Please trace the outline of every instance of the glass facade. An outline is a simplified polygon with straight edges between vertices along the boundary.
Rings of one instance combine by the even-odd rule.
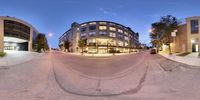
[[[191,33],[194,34],[199,33],[199,20],[197,19],[195,20],[191,20]]]
[[[13,37],[19,38],[22,39],[29,40],[30,38],[30,27],[27,26],[21,23],[14,21],[8,20],[4,20],[4,36]]]

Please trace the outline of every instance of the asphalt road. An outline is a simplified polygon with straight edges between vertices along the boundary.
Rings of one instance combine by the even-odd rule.
[[[171,99],[176,100],[199,100],[200,98],[199,93],[200,95],[200,77],[199,79],[200,72],[200,68],[198,67],[189,66],[184,64],[168,60],[158,55],[151,55],[147,52],[142,52],[137,54],[120,56],[102,57],[89,57],[72,55],[66,54],[59,52],[52,52],[40,57],[24,63],[10,66],[0,66],[0,100],[69,100],[115,100],[167,100]]]

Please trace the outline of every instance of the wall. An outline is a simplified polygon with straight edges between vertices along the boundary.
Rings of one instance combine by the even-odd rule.
[[[0,20],[0,52],[3,52],[4,50],[4,22],[1,18]]]

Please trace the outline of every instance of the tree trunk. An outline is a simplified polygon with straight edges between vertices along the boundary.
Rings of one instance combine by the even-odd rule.
[[[170,42],[168,46],[169,46],[169,55],[171,55],[172,54],[171,49],[171,47]]]
[[[82,48],[82,56],[83,54],[83,46]]]

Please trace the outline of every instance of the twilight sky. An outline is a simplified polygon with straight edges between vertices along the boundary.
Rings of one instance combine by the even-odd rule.
[[[150,28],[152,23],[159,20],[160,16],[171,15],[175,16],[179,19],[184,21],[185,17],[196,16],[200,16],[200,0],[0,0],[0,16],[10,16],[18,18],[26,21],[34,26],[39,32],[44,33],[53,32],[53,37],[48,39],[49,43],[54,47],[58,47],[58,39],[63,33],[69,29],[72,22],[76,22],[80,23],[93,20],[103,20],[116,22],[121,24],[132,28],[136,32],[140,32],[140,43],[149,43],[150,40],[148,31]]]

